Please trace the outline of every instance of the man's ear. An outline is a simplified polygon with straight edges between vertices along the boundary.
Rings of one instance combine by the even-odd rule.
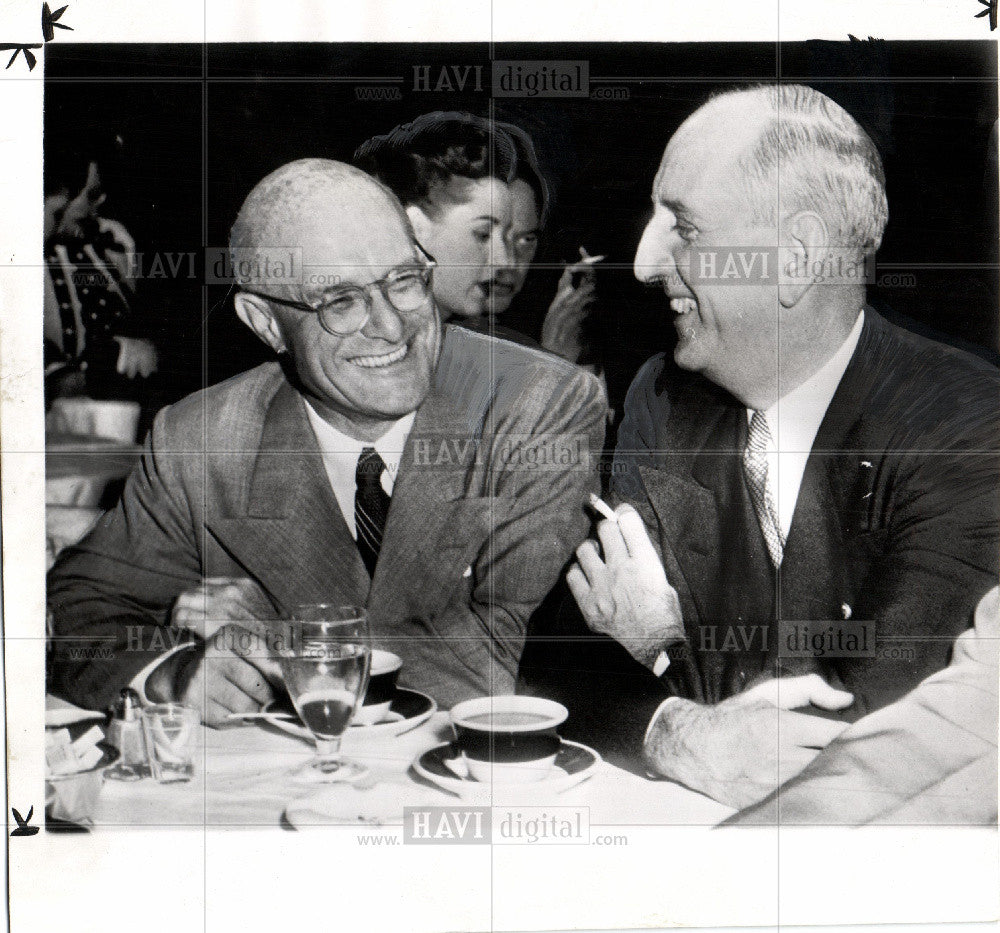
[[[820,215],[812,211],[804,211],[790,217],[781,226],[781,255],[779,275],[779,302],[785,309],[795,306],[813,285],[823,283],[828,264],[830,241],[827,225]]]
[[[428,236],[432,222],[430,218],[420,206],[415,204],[411,204],[404,209],[413,228],[414,234],[418,241],[425,242],[428,238]]]
[[[264,299],[242,292],[238,292],[235,297],[234,302],[237,314],[240,319],[256,336],[276,353],[280,354],[287,350],[280,326],[270,306]]]

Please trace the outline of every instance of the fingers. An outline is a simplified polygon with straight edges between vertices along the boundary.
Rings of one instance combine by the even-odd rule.
[[[595,542],[588,539],[578,546],[576,553],[578,563],[592,588],[606,583],[607,567],[600,557]]]
[[[839,710],[850,706],[854,699],[852,694],[833,688],[817,673],[811,673],[806,675],[776,678],[756,686],[739,695],[740,701],[748,703],[760,700],[770,703],[783,709],[794,709],[804,707],[811,704],[827,710]]]
[[[225,662],[223,671],[225,678],[243,694],[250,698],[259,708],[274,698],[268,679],[253,664],[241,659],[234,658]],[[241,712],[246,710],[231,709],[235,712]]]
[[[597,532],[607,564],[621,563],[629,558],[629,549],[618,522],[607,519],[598,522]]]
[[[227,621],[251,622],[272,619],[275,615],[266,596],[256,583],[246,578],[220,577],[210,577],[204,579],[200,584],[184,592],[177,598],[171,618],[172,624],[192,629],[208,639]]]
[[[630,504],[624,503],[616,508],[616,513],[621,536],[630,557],[659,559],[654,546],[650,540],[645,524],[637,511]]]
[[[267,654],[255,653],[247,658],[248,662],[268,683],[278,685],[283,684],[283,677],[279,661]]]
[[[790,743],[800,748],[813,749],[823,749],[848,727],[847,723],[802,713],[784,712],[780,719],[780,728],[782,735],[782,744],[786,746]]]
[[[274,694],[267,680],[249,664],[242,659],[230,656],[206,656],[201,662],[198,670],[183,693],[182,701],[201,709],[204,721],[210,725],[221,725],[231,713],[256,712],[273,699]]]
[[[599,631],[605,631],[604,624],[613,619],[615,608],[615,602],[610,589],[607,569],[597,552],[597,545],[589,540],[582,543],[577,549],[577,561],[567,574],[567,582],[588,624]]]
[[[780,678],[777,682],[778,691],[776,704],[785,709],[793,709],[806,706],[811,704],[827,710],[839,710],[850,706],[854,699],[852,694],[832,687],[817,673],[793,677]]]
[[[578,564],[574,562],[566,573],[566,581],[572,594],[576,600],[578,604],[589,595],[590,590],[590,586],[582,570]]]

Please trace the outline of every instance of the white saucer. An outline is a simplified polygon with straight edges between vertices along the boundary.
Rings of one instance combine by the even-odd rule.
[[[437,786],[463,798],[480,798],[497,796],[538,797],[560,794],[588,779],[595,773],[602,760],[596,751],[580,743],[562,740],[554,765],[548,775],[539,781],[524,783],[486,783],[476,781],[469,777],[464,761],[456,743],[448,743],[437,746],[420,755],[411,766],[417,774]]]

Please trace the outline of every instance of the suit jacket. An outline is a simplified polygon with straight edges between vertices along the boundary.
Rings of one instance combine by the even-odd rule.
[[[998,651],[1000,647],[1000,620],[998,616],[998,591],[995,587],[978,605],[975,627],[958,637],[950,666],[927,679],[902,699],[857,721],[822,751],[806,769],[759,803],[729,818],[728,824],[961,824],[997,825]]]
[[[678,372],[661,354],[646,363],[629,389],[612,472],[612,497],[637,506],[662,554],[667,579],[678,590],[688,642],[670,651],[671,663],[660,682],[620,650],[562,621],[558,630],[564,644],[589,642],[593,651],[560,652],[560,660],[521,678],[531,692],[554,692],[570,707],[576,737],[613,752],[638,754],[650,715],[664,696],[675,695],[713,704],[768,677],[815,671],[855,694],[855,703],[840,716],[851,721],[894,701],[946,664],[954,637],[969,626],[975,603],[997,581],[1000,544],[998,374],[995,368],[965,353],[903,331],[868,309],[858,345],[821,423],[803,477],[779,573],[773,572],[741,471],[748,425],[745,406],[700,375]],[[844,618],[868,624],[868,643],[812,658],[802,639],[788,643],[807,621],[814,633],[845,631]]]
[[[129,479],[119,503],[78,546],[65,550],[49,574],[49,595],[56,635],[50,672],[50,690],[78,704],[99,709],[178,637],[167,625],[175,597],[207,576],[246,576],[257,582],[281,613],[302,602],[326,601],[367,606],[376,642],[405,658],[400,683],[429,692],[444,706],[487,692],[511,692],[529,614],[542,600],[588,527],[583,501],[598,485],[595,462],[602,445],[606,402],[597,380],[550,355],[448,326],[431,393],[418,410],[397,475],[377,568],[370,580],[332,492],[300,397],[277,363],[269,363],[185,399],[157,415],[140,464]],[[103,651],[80,652],[96,643]]]

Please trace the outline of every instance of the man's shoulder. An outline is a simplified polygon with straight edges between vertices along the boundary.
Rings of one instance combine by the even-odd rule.
[[[157,426],[172,442],[186,448],[204,449],[207,441],[214,447],[221,437],[229,446],[238,443],[241,436],[256,437],[259,433],[268,408],[275,393],[285,381],[280,365],[275,362],[269,362],[191,394],[161,411],[157,418]]]
[[[1000,413],[1000,370],[988,362],[968,352],[928,338],[898,326],[873,313],[869,335],[860,348],[855,364],[863,368],[872,385],[871,395],[866,404],[868,419],[890,422],[895,429],[923,424],[937,431],[958,432],[970,426],[996,424]]]
[[[866,355],[865,364],[884,372],[892,379],[912,379],[913,375],[926,377],[925,381],[935,392],[948,389],[948,384],[957,379],[968,385],[977,385],[989,390],[995,390],[1000,384],[1000,370],[985,360],[967,351],[927,337],[892,323],[869,308],[866,312],[866,321],[870,322],[870,336],[862,351]]]
[[[455,400],[473,402],[489,400],[493,405],[520,404],[530,395],[540,400],[564,395],[581,403],[596,402],[603,399],[603,388],[596,377],[577,366],[543,350],[490,335],[454,326],[446,326],[435,379],[436,388]]]

